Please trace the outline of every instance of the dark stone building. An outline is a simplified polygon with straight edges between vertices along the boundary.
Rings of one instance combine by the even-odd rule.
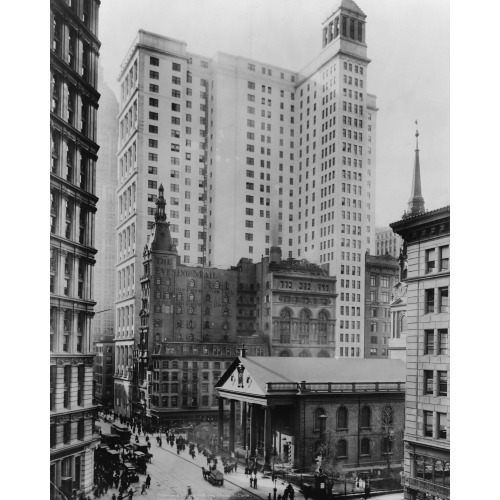
[[[398,260],[388,254],[381,256],[373,256],[366,253],[365,260],[365,333],[364,337],[365,345],[364,351],[366,358],[380,357],[383,358],[388,358],[388,345],[391,335],[391,316],[390,305],[392,298],[393,288],[398,281],[399,271],[399,267]]]
[[[108,336],[102,336],[97,338],[94,343],[95,360],[94,369],[94,393],[96,402],[104,407],[113,406],[114,384],[113,376],[114,372],[115,356],[115,347],[112,334]]]
[[[235,359],[216,385],[220,397],[219,408],[222,417],[225,406],[223,400],[230,402],[229,429],[229,452],[239,448],[248,451],[250,456],[271,467],[273,461],[284,462],[300,468],[309,468],[320,453],[324,461],[331,461],[346,471],[365,470],[376,467],[385,468],[389,465],[400,465],[403,457],[403,443],[405,388],[405,364],[399,360],[365,359],[317,359],[307,358],[300,361],[281,357],[246,357],[244,348],[241,355]],[[225,432],[223,419],[219,418],[219,444]],[[241,406],[241,418],[236,417],[237,406]]]

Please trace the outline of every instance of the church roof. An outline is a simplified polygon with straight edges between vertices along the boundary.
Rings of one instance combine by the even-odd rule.
[[[228,370],[225,375],[235,370],[238,364],[242,364],[256,382],[259,387],[264,388],[267,383],[299,383],[303,381],[310,383],[323,383],[327,382],[338,383],[385,382],[405,382],[406,374],[405,364],[399,359],[363,359],[308,358],[286,357],[257,357],[238,357],[236,361]],[[224,375],[217,385],[223,384]]]
[[[340,0],[333,10],[333,12],[336,12],[339,8],[352,11],[360,14],[366,17],[365,13],[364,13],[358,5],[352,0]]]

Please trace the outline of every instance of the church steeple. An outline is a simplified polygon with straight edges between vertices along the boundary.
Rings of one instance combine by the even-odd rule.
[[[158,197],[156,203],[155,223],[156,222],[165,222],[166,220],[166,214],[165,210],[166,202],[163,195],[164,191],[163,185],[161,184],[160,184]]]
[[[420,172],[419,153],[418,140],[419,134],[418,127],[415,134],[416,138],[416,144],[414,165],[411,195],[408,204],[408,211],[404,214],[408,217],[409,216],[417,215],[425,213],[425,206],[424,199],[422,196],[421,181]],[[415,123],[419,126],[417,120]]]

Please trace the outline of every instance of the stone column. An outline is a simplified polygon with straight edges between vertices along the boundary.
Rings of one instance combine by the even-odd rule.
[[[218,403],[218,445],[217,447],[219,452],[222,451],[223,438],[224,434],[223,435],[224,429],[223,425],[224,421],[224,398],[220,397],[219,396]]]
[[[257,437],[256,418],[256,413],[257,407],[254,403],[250,407],[250,455],[255,455]]]
[[[272,431],[271,412],[271,408],[267,406],[265,408],[264,435],[264,444],[265,466],[270,467],[272,451]]]
[[[243,402],[242,407],[242,423],[243,443],[243,447],[246,451],[247,447],[247,402]]]
[[[234,400],[230,400],[230,408],[229,431],[229,451],[234,453],[235,449],[235,407],[236,401]]]

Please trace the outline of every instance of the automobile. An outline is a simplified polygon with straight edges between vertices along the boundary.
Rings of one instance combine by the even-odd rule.
[[[132,433],[128,427],[117,423],[113,423],[111,427],[111,434],[119,436],[120,440],[120,444],[124,445],[129,444]]]
[[[126,473],[127,480],[131,483],[138,482],[139,482],[139,477],[137,472],[137,468],[133,464],[129,462],[125,462],[123,465],[123,468]]]
[[[216,486],[223,486],[224,481],[224,477],[222,473],[218,470],[212,470],[209,475],[207,480],[213,485]]]
[[[145,454],[139,451],[137,451],[133,453],[132,460],[135,464],[140,474],[145,474],[147,469],[147,458]]]
[[[143,453],[146,458],[146,460],[150,463],[153,456],[153,454],[149,452],[149,449],[147,445],[143,444],[134,443],[132,446],[132,450],[135,452],[139,452]]]
[[[120,445],[121,443],[121,437],[116,434],[104,433],[104,431],[101,435],[101,443],[106,445],[110,447],[111,448],[115,448],[116,445]]]

